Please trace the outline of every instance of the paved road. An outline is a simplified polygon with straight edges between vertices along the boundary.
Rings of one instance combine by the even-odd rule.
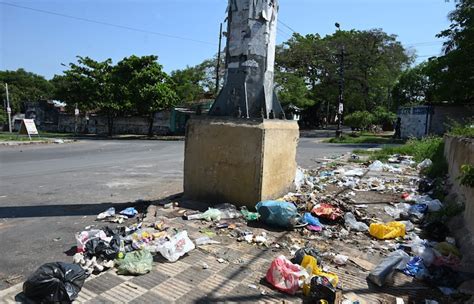
[[[44,262],[55,261],[71,261],[66,252],[75,244],[74,233],[89,225],[97,224],[94,220],[97,214],[111,206],[121,209],[140,199],[152,200],[182,191],[182,176],[184,141],[102,140],[89,140],[63,145],[40,145],[9,147],[0,147],[0,290],[8,287],[6,280],[12,284],[22,280]],[[321,143],[320,134],[310,138],[301,138],[298,150],[297,160],[300,165],[307,168],[317,167],[317,161],[326,156],[344,153],[360,146],[346,145],[334,145]]]

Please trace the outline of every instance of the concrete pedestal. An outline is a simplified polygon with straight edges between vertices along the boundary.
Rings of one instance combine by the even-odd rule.
[[[241,206],[247,206],[253,208],[258,201],[278,198],[293,189],[293,184],[296,168],[296,149],[299,137],[299,128],[296,121],[272,120],[238,120],[204,117],[188,121],[186,133],[184,172],[184,193],[186,198],[213,203],[221,203],[226,202]]]

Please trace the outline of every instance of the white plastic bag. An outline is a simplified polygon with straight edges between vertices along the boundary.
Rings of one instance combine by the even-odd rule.
[[[374,161],[368,168],[370,171],[374,171],[379,172],[383,171],[384,166],[382,162],[378,160]]]
[[[346,228],[357,231],[362,231],[360,232],[367,231],[368,231],[369,227],[364,223],[362,222],[358,222],[355,217],[352,213],[349,212],[344,215],[345,224]]]
[[[418,164],[417,168],[418,170],[422,170],[430,167],[430,165],[431,167],[433,163],[430,159],[426,159],[424,160],[419,164]]]
[[[194,243],[190,240],[188,236],[187,231],[182,231],[175,235],[176,236],[171,237],[169,241],[164,243],[161,247],[157,248],[161,255],[171,262],[175,262],[182,256],[191,250],[196,249]]]

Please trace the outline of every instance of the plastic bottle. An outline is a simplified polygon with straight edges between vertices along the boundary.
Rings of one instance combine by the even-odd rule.
[[[120,242],[120,246],[118,255],[118,259],[123,259],[125,256],[125,247],[124,242],[122,239]]]

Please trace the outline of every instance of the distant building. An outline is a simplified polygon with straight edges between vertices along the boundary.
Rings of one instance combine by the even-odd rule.
[[[474,117],[474,103],[467,104],[442,104],[428,105],[404,107],[400,107],[398,111],[398,115],[401,119],[401,138],[419,138],[430,135],[442,135],[447,131],[449,126],[454,122],[464,123],[468,120]]]
[[[182,135],[185,133],[185,129],[187,121],[192,117],[198,115],[207,115],[214,101],[213,99],[203,99],[193,102],[188,105],[179,107],[175,107],[171,112],[170,123],[170,133],[178,135]]]

